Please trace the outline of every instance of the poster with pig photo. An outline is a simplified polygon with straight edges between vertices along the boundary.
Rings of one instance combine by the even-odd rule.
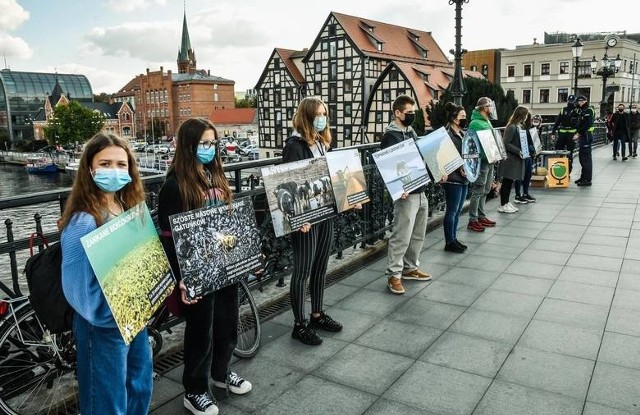
[[[270,212],[272,219],[275,233],[277,237],[299,230],[304,223],[317,223],[335,215],[335,200],[326,158],[319,157],[271,166],[262,168],[262,176]]]

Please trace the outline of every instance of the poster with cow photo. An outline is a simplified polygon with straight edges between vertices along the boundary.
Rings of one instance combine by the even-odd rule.
[[[430,179],[423,160],[416,146],[414,140],[405,140],[401,142],[372,154],[372,156],[392,198],[394,201],[399,199],[404,192],[409,193],[429,183]]]
[[[257,227],[252,201],[249,197],[234,200],[230,205],[211,206],[171,215],[169,220],[179,266],[187,291],[187,297],[191,299],[214,292],[239,280],[261,268],[261,243],[260,232]]]
[[[344,150],[337,150],[329,152],[326,156],[338,212],[342,212],[352,208],[358,204],[363,204],[370,200],[367,193],[366,182],[358,150],[354,149],[348,149]]]
[[[312,224],[320,222],[335,215],[335,200],[326,158],[320,157],[261,168],[268,203],[276,236],[282,236],[300,229],[302,225],[307,222]]]

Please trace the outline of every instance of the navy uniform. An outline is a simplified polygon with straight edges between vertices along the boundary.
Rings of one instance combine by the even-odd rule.
[[[586,96],[578,96],[577,101],[579,111],[579,120],[574,139],[577,143],[579,147],[579,160],[582,168],[581,177],[575,182],[579,186],[591,186],[592,182],[592,160],[591,147],[593,140],[593,135],[595,115],[595,110],[589,105]]]

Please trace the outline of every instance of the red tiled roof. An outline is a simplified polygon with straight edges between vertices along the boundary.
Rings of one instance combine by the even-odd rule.
[[[297,51],[289,49],[280,48],[276,48],[277,53],[278,53],[283,61],[295,80],[300,84],[306,83],[304,77],[293,60],[292,57],[300,56],[301,52],[302,53],[306,54],[306,51]]]
[[[414,60],[434,62],[445,64],[450,64],[445,54],[436,43],[430,32],[409,28],[333,12],[332,13],[359,49],[365,54],[386,59],[401,60]],[[377,50],[376,45],[370,40],[369,36],[383,44],[382,51]],[[416,44],[428,51],[427,58],[423,58]],[[372,31],[368,31],[368,27],[373,27]]]
[[[256,108],[235,108],[231,109],[221,109],[213,110],[208,119],[215,124],[223,125],[230,124],[253,124],[256,116]]]

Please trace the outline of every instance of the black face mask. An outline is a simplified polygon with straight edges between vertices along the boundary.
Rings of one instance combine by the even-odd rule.
[[[618,109],[619,114],[620,113],[623,113],[624,111],[624,109]]]
[[[463,129],[467,127],[467,119],[460,119],[459,121],[458,119],[458,124],[461,129]]]
[[[405,127],[409,127],[413,122],[415,118],[415,114],[411,114],[407,113],[405,116],[404,120],[401,120],[401,122]]]

